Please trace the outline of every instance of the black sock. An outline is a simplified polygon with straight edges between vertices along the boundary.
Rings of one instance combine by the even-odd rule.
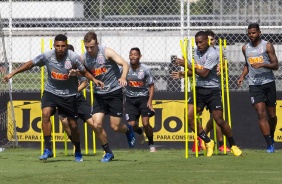
[[[270,133],[271,139],[274,139],[274,134],[275,130],[270,130]]]
[[[267,144],[267,146],[273,145],[272,144],[271,137],[268,133],[268,135],[264,135],[265,140]]]
[[[45,149],[47,149],[51,151],[52,150],[51,147],[51,135],[49,136],[44,136],[44,141]]]
[[[138,128],[135,132],[139,134],[140,136],[143,132],[143,131],[141,127],[138,127]]]
[[[233,136],[230,137],[226,139],[229,141],[230,147],[231,148],[234,144],[235,146],[235,141]]]
[[[154,136],[147,136],[148,140],[148,144],[149,146],[154,144],[153,137]]]
[[[73,142],[73,144],[75,147],[75,153],[80,152],[81,152],[80,143],[81,142]]]
[[[105,152],[108,153],[112,153],[112,152],[108,144],[109,143],[105,143],[107,144],[101,145]]]
[[[198,135],[205,143],[209,143],[210,142],[210,138],[208,137],[204,131],[203,129],[203,131],[198,134]]]
[[[224,144],[223,141],[218,141],[218,147],[224,146],[222,145]]]
[[[70,134],[68,137],[72,143],[72,136]]]

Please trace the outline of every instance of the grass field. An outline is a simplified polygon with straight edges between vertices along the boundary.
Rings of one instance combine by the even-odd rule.
[[[20,149],[8,149],[0,153],[0,184],[13,183],[29,183],[34,184],[41,183],[84,183],[82,184],[91,183],[100,184],[109,183],[150,184],[169,183],[203,183],[207,184],[220,183],[256,183],[269,183],[274,184],[282,183],[281,158],[281,151],[279,150],[273,154],[268,154],[263,150],[243,150],[243,155],[240,157],[236,157],[231,154],[224,155],[220,154],[208,158],[201,154],[197,158],[190,152],[189,158],[185,159],[184,154],[184,150],[159,150],[155,153],[149,153],[148,150],[114,150],[115,155],[115,159],[108,163],[101,163],[100,160],[103,154],[100,149],[96,155],[85,155],[83,163],[75,163],[73,155],[63,156],[63,150],[57,150],[57,158],[51,158],[45,163],[38,160],[39,150],[18,148]]]

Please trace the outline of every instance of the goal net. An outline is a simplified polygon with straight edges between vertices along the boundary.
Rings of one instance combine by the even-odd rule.
[[[16,125],[14,111],[12,99],[11,87],[10,82],[6,83],[3,82],[3,78],[8,72],[9,66],[6,53],[5,46],[5,38],[1,16],[1,13],[0,15],[0,81],[0,134],[0,148],[17,147],[18,145],[16,130]]]

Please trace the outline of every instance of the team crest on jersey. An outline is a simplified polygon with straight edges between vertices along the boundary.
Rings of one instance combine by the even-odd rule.
[[[105,60],[103,55],[98,55],[97,58],[97,63],[101,64],[105,63]]]
[[[141,71],[139,72],[138,73],[138,79],[143,79],[144,77],[144,73],[145,72]]]
[[[65,69],[71,69],[72,67],[71,63],[68,59],[65,63],[65,67],[64,65]]]

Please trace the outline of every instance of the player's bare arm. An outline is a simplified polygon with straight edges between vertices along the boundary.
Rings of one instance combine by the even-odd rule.
[[[78,92],[80,92],[88,86],[88,80],[85,80],[81,82],[78,87]]]
[[[245,55],[246,51],[246,46],[245,44],[242,48],[242,52],[245,58],[245,63],[242,73],[239,78],[237,82],[238,87],[241,87],[244,79],[245,77],[249,72],[247,63],[246,54]]]
[[[96,86],[101,86],[99,87],[104,88],[104,83],[102,81],[95,79],[96,78],[92,75],[85,69],[84,71],[80,71],[80,73],[88,79],[92,81],[93,81]]]
[[[154,86],[154,84],[150,84],[149,87],[149,98],[147,104],[147,105],[151,111],[154,111],[152,104],[153,97],[155,89]]]
[[[120,86],[124,87],[125,85],[126,87],[127,83],[126,77],[128,73],[129,69],[129,66],[127,62],[119,55],[113,50],[109,48],[107,48],[106,47],[105,52],[106,59],[110,59],[114,61],[119,65],[122,66],[122,74],[120,79],[118,79]]]
[[[30,69],[34,67],[34,65],[32,61],[33,60],[31,60],[27,62],[14,71],[8,74],[3,78],[4,82],[8,82],[9,79],[13,77],[13,76],[17,74],[25,71]]]
[[[202,77],[206,77],[210,72],[210,70],[206,68],[199,68],[201,69],[195,67],[195,73],[198,75]],[[189,63],[187,66],[189,70],[190,72],[191,70],[191,76],[192,74],[192,67]]]

